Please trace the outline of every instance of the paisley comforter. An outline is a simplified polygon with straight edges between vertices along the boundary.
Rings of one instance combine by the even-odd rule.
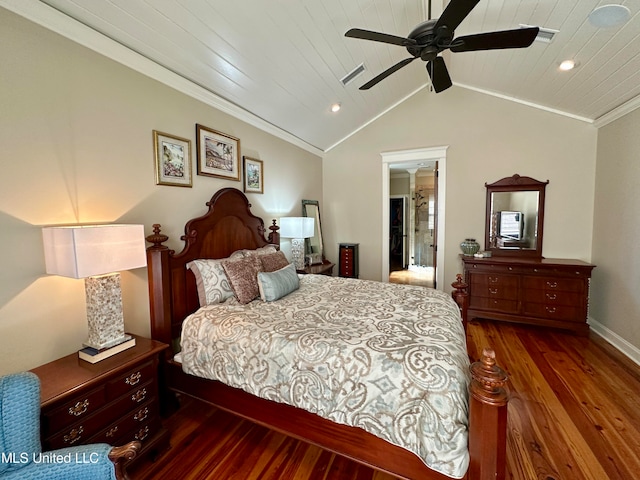
[[[427,288],[317,275],[305,275],[300,277],[300,289],[274,302],[263,302],[258,299],[246,305],[240,305],[232,299],[225,303],[203,307],[184,321],[182,335],[182,366],[186,373],[219,381],[263,398],[296,406],[338,423],[358,427],[416,454],[432,469],[454,478],[463,477],[468,467],[467,435],[469,366],[464,331],[457,306],[446,293]]]

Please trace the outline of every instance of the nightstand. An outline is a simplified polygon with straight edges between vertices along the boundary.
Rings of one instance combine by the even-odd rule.
[[[159,356],[169,345],[134,335],[136,342],[135,346],[93,365],[78,358],[77,352],[31,370],[41,379],[41,435],[43,450],[51,450],[74,445],[93,443],[107,443],[116,447],[137,439],[142,443],[142,448],[137,458],[156,453],[169,445],[169,433],[162,425],[160,418],[158,387]]]
[[[331,276],[333,272],[334,264],[326,260],[324,260],[322,264],[310,265],[301,270],[297,270],[298,273],[303,274],[319,274]]]

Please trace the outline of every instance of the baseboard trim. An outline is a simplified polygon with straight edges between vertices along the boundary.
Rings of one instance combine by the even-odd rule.
[[[589,324],[591,328],[591,331],[597,334],[607,341],[638,365],[640,365],[640,350],[620,336],[602,324],[589,317]]]

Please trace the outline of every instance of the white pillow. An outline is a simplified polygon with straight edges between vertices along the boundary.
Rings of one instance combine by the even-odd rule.
[[[200,259],[189,262],[186,267],[192,271],[195,277],[200,306],[210,305],[223,302],[234,295],[231,285],[225,272],[221,262],[243,258],[241,254],[234,252],[231,257],[220,259]]]
[[[268,302],[275,301],[285,296],[299,288],[299,278],[294,265],[290,264],[274,272],[259,272],[257,275],[258,284],[261,300]]]

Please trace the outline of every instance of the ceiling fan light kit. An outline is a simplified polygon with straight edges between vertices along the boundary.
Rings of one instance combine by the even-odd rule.
[[[397,63],[381,73],[360,87],[360,90],[367,90],[406,65],[419,58],[426,63],[426,68],[430,78],[433,89],[438,93],[452,86],[452,82],[444,60],[439,54],[448,48],[453,52],[464,52],[486,50],[516,48],[525,48],[531,46],[539,31],[538,27],[521,28],[509,30],[475,34],[454,38],[454,32],[461,22],[465,19],[480,0],[451,0],[439,18],[425,21],[416,26],[406,38],[388,34],[354,28],[346,32],[345,36],[395,45],[405,47],[411,56]]]

